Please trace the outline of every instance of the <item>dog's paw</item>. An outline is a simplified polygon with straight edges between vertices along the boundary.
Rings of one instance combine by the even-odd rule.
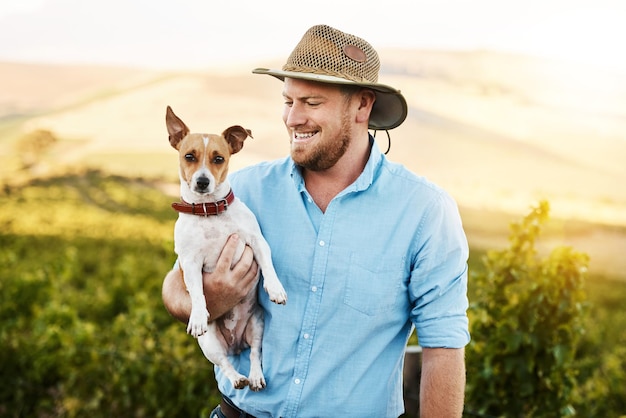
[[[207,332],[208,328],[209,327],[201,323],[199,324],[195,324],[190,321],[187,328],[187,333],[191,335],[196,338],[202,335]]]
[[[187,333],[191,335],[196,338],[202,335],[208,331],[208,320],[209,316],[208,311],[205,310],[204,312],[200,311],[192,311],[188,324],[187,329]]]
[[[241,375],[239,377],[232,381],[233,387],[236,389],[242,389],[248,386],[249,385],[249,381],[245,376]]]
[[[285,305],[287,301],[287,295],[284,289],[281,284],[275,285],[269,285],[265,284],[264,288],[268,294],[271,301],[277,304]]]
[[[249,386],[251,390],[256,392],[261,390],[265,388],[266,384],[265,380],[262,375],[259,379],[254,379],[254,381],[251,377],[249,380]]]

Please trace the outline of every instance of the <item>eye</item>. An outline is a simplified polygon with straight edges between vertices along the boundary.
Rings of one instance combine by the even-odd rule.
[[[187,162],[195,162],[196,160],[196,159],[193,153],[186,153],[184,157]]]
[[[224,159],[222,156],[218,156],[214,157],[212,162],[215,164],[223,164],[225,160]]]

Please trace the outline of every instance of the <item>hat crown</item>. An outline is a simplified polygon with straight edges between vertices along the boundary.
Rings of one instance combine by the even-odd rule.
[[[304,35],[289,57],[283,68],[284,71],[311,73],[333,76],[359,83],[377,83],[380,63],[377,53],[369,43],[354,35],[348,34],[326,25],[317,25],[310,28]]]
[[[283,81],[287,78],[307,80],[338,85],[351,85],[364,87],[373,90],[376,96],[369,118],[368,127],[375,130],[388,130],[397,127],[405,120],[408,110],[407,102],[400,91],[390,86],[378,83],[378,77],[380,65],[378,54],[369,43],[358,37],[338,30],[326,25],[316,25],[307,31],[289,57],[286,64],[279,70],[264,68],[256,68],[253,73],[271,75]]]

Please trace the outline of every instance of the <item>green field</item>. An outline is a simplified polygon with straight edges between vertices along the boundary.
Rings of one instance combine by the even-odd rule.
[[[3,378],[0,384],[0,416],[15,417],[111,417],[147,417],[206,416],[218,399],[211,368],[192,338],[186,335],[184,325],[171,318],[162,306],[160,288],[162,278],[174,262],[172,234],[176,213],[170,209],[171,198],[162,192],[153,182],[106,175],[96,171],[86,171],[47,179],[33,180],[24,185],[5,185],[0,192],[0,327],[0,368]],[[626,314],[623,303],[626,298],[626,281],[590,275],[585,282],[588,304],[583,341],[576,364],[584,403],[590,416],[618,417],[626,413],[626,370]],[[473,274],[481,272],[484,249],[473,249],[469,267]],[[478,290],[470,287],[470,298]]]

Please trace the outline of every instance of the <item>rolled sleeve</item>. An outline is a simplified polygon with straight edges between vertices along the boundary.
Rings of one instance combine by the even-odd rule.
[[[411,319],[415,325],[420,346],[432,348],[461,348],[470,341],[467,313],[468,306],[467,291],[468,269],[467,262],[469,251],[467,242],[456,203],[445,193],[441,193],[436,199],[422,222],[418,239],[418,249],[411,277],[409,289],[412,304]]]

